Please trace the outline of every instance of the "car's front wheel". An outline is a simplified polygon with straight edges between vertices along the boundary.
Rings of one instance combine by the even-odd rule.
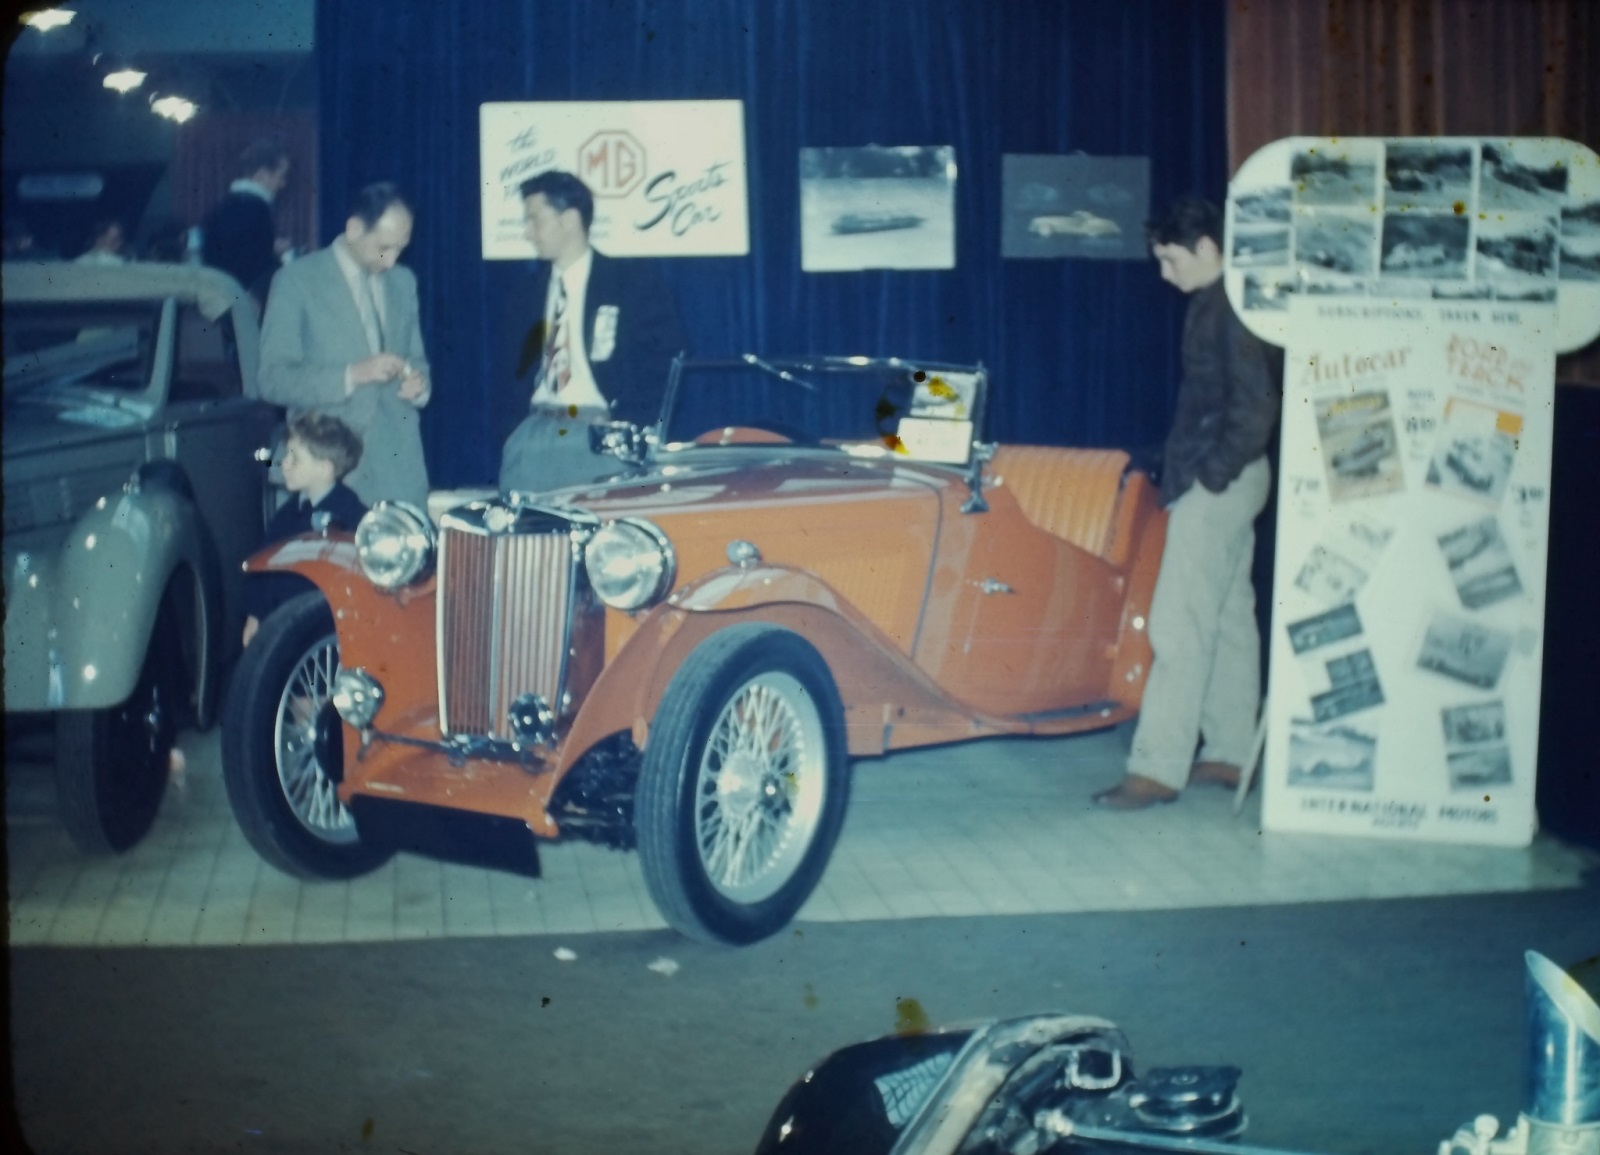
[[[825,662],[808,642],[786,629],[749,623],[723,630],[702,643],[681,666],[659,705],[644,755],[636,803],[638,843],[646,882],[659,911],[672,927],[689,937],[708,942],[748,944],[777,932],[791,920],[819,881],[841,830],[848,794],[848,761],[839,695]]]
[[[309,592],[286,603],[264,621],[238,665],[226,705],[222,747],[224,777],[232,809],[247,839],[266,861],[289,874],[309,878],[349,878],[377,868],[393,852],[363,843],[351,815],[336,794],[342,775],[342,724],[331,702],[333,679],[339,668],[338,643],[330,610],[321,592]]]
[[[157,618],[137,682],[130,696],[118,706],[103,709],[62,711],[56,715],[56,779],[59,815],[70,838],[79,849],[88,854],[122,853],[138,843],[153,825],[166,789],[177,724],[176,715],[185,684],[171,606],[165,599]]]

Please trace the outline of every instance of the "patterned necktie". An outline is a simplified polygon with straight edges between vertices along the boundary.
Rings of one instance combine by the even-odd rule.
[[[568,349],[566,328],[567,296],[564,282],[558,278],[558,289],[550,331],[550,336],[545,348],[541,382],[548,382],[551,393],[560,393],[570,381],[570,358]]]

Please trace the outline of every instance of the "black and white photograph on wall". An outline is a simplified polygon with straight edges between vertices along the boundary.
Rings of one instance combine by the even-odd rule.
[[[1346,276],[1369,276],[1375,271],[1376,225],[1371,215],[1328,211],[1302,210],[1295,213],[1293,240],[1297,267],[1305,277],[1314,278],[1327,274]]]
[[[1384,215],[1381,242],[1380,275],[1386,278],[1407,278],[1433,280],[1460,280],[1466,276],[1469,251],[1470,222],[1466,216],[1417,214],[1404,212],[1389,212]]]
[[[1491,690],[1498,685],[1510,652],[1512,639],[1509,633],[1467,618],[1451,611],[1436,611],[1426,628],[1416,665],[1420,668],[1480,689]]]
[[[1453,396],[1447,403],[1426,474],[1426,485],[1496,507],[1501,501],[1514,465],[1516,437],[1522,431],[1519,415]]]
[[[1476,238],[1475,280],[1493,286],[1497,297],[1506,292],[1524,292],[1535,289],[1554,291],[1556,278],[1557,238],[1558,218],[1518,213],[1493,214],[1478,222]]]
[[[1387,142],[1385,150],[1385,206],[1390,209],[1448,209],[1469,212],[1472,204],[1473,148],[1469,145],[1449,143]]]
[[[1513,560],[1501,534],[1497,518],[1489,516],[1464,525],[1441,536],[1437,539],[1463,607],[1470,610],[1477,610],[1520,595],[1523,591]]]
[[[1485,142],[1482,146],[1479,197],[1479,211],[1533,211],[1548,214],[1559,212],[1566,199],[1571,161],[1570,150],[1557,141],[1524,140]]]
[[[1580,206],[1570,206],[1564,209],[1561,216],[1559,275],[1562,280],[1600,281],[1600,201],[1593,201]]]
[[[1006,258],[1036,259],[1065,258],[1144,260],[1150,257],[1142,226],[1149,215],[1149,157],[1098,157],[1083,155],[1006,154],[1002,158],[1002,210],[1001,255]]]
[[[1324,604],[1336,606],[1353,600],[1378,564],[1384,550],[1393,535],[1393,527],[1369,517],[1357,516],[1330,522],[1324,529],[1317,544],[1313,546],[1295,578],[1295,586]]]
[[[954,194],[956,175],[954,148],[947,146],[870,147],[854,148],[806,148],[800,150],[801,240],[803,271],[814,272],[877,269],[949,269],[955,267],[955,237]]]
[[[1325,148],[1304,150],[1294,153],[1290,170],[1295,203],[1302,205],[1332,205],[1365,206],[1377,201],[1380,145],[1376,140],[1365,140],[1341,151]]]
[[[1248,310],[1287,310],[1290,297],[1299,287],[1292,278],[1261,275],[1250,273],[1243,278],[1243,307]]]
[[[1320,788],[1372,792],[1374,785],[1377,742],[1375,736],[1347,722],[1319,724],[1305,719],[1293,719],[1290,728],[1287,785],[1299,788]]]
[[[1404,488],[1404,469],[1398,450],[1399,442],[1387,391],[1380,390],[1348,396],[1336,396],[1316,402],[1316,424],[1328,479],[1330,501],[1338,502],[1396,492]]]

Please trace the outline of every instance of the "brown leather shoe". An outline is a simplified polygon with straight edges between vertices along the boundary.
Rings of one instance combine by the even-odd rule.
[[[1237,789],[1241,778],[1241,769],[1237,765],[1216,761],[1199,761],[1192,766],[1189,782],[1193,784],[1217,785],[1229,789]]]
[[[1103,808],[1126,811],[1145,809],[1156,805],[1172,803],[1178,799],[1178,792],[1148,777],[1129,773],[1118,785],[1093,795],[1093,804]]]

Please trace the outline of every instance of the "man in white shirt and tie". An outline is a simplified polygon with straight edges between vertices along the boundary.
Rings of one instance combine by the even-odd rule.
[[[499,479],[501,491],[537,492],[612,476],[624,466],[615,459],[590,452],[588,426],[610,420],[625,420],[644,427],[657,421],[671,360],[685,345],[672,298],[664,283],[646,262],[614,260],[596,251],[588,242],[594,203],[588,187],[571,174],[552,169],[522,183],[527,236],[543,262],[513,302],[513,324],[519,328],[517,357],[498,405],[497,434],[506,440]]]
[[[273,279],[262,329],[259,386],[263,399],[289,407],[291,418],[310,410],[337,416],[359,436],[364,447],[358,467],[344,481],[369,506],[380,500],[404,500],[425,508],[428,486],[418,414],[431,398],[429,367],[420,332],[416,280],[410,270],[395,263],[411,239],[413,217],[409,206],[395,185],[382,183],[364,187],[352,208],[344,233],[328,246],[283,268]]]

